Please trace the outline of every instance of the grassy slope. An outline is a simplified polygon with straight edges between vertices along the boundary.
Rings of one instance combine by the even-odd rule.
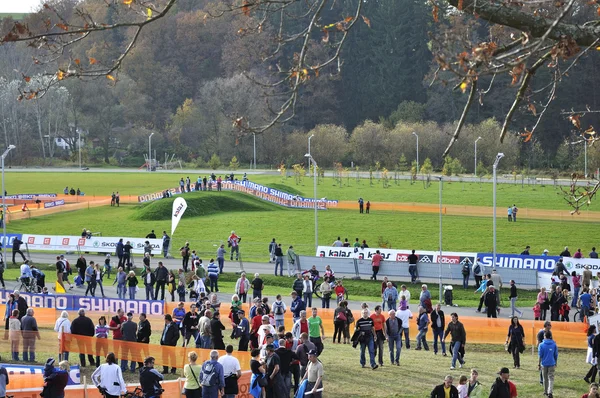
[[[170,187],[178,186],[178,179],[188,175],[169,174],[123,173],[29,173],[7,172],[6,177],[7,193],[62,192],[65,186],[79,188],[88,195],[109,195],[113,191],[118,191],[123,195],[136,195],[154,192]],[[438,204],[438,185],[434,182],[428,189],[424,189],[421,182],[412,185],[404,180],[385,189],[376,181],[372,187],[367,178],[358,182],[354,179],[344,180],[341,189],[333,178],[328,177],[318,184],[318,196],[331,199],[356,201],[359,197],[375,202],[412,202]],[[498,204],[500,208],[516,203],[520,208],[567,209],[559,190],[549,186],[526,186],[522,189],[520,184],[499,184],[498,189]],[[492,183],[444,183],[443,201],[447,204],[454,204],[488,206],[492,206]],[[280,176],[251,175],[253,181],[295,194],[313,197],[313,181],[305,177],[300,185],[296,185],[293,178],[287,178],[284,182]],[[193,180],[198,176],[194,174],[189,176]]]
[[[267,243],[274,237],[285,246],[293,244],[300,254],[314,255],[314,218],[313,212],[302,210],[252,211],[223,211],[200,217],[189,217],[196,210],[189,208],[180,223],[174,237],[174,247],[180,247],[187,239],[199,253],[214,253],[216,244],[227,239],[232,229],[243,237],[241,249],[246,260],[265,260]],[[420,250],[438,250],[439,215],[395,212],[374,212],[369,215],[360,215],[355,211],[330,210],[319,212],[319,236],[321,245],[329,245],[338,236],[352,240],[356,237],[367,240],[371,247],[376,246],[380,236],[393,247],[406,249],[414,247]],[[152,229],[157,231],[170,230],[170,220],[163,215],[154,220],[136,221],[140,217],[137,205],[103,207],[12,222],[7,226],[10,232],[58,234],[77,234],[84,228],[102,232],[104,236],[115,236],[125,234],[129,236],[144,236]],[[519,223],[506,223],[501,217],[497,229],[497,246],[500,253],[520,253],[525,245],[531,245],[531,253],[540,253],[547,247],[552,255],[557,253],[566,245],[583,248],[585,252],[592,246],[598,246],[597,234],[590,232],[596,228],[593,224],[585,223],[522,219]],[[447,251],[492,251],[491,219],[474,217],[444,216],[443,221],[443,248]],[[272,208],[260,203],[261,208]],[[243,200],[254,201],[251,197]]]

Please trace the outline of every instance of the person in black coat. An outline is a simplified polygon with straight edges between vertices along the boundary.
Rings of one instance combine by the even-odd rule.
[[[452,385],[453,381],[453,377],[451,375],[447,375],[444,380],[444,383],[437,386],[433,389],[431,393],[430,398],[444,398],[446,397],[445,393],[444,388],[450,388],[450,398],[459,398],[458,389]]]
[[[562,288],[560,286],[556,286],[555,291],[551,294],[550,299],[551,321],[559,321],[559,314],[560,308],[562,304],[567,302],[562,292]]]
[[[222,331],[225,330],[225,327],[220,320],[220,312],[215,312],[212,319],[210,324],[211,332],[211,336],[213,344],[213,348],[219,350],[225,350],[225,344],[224,344]]]
[[[508,381],[509,377],[509,369],[504,367],[500,371],[496,380],[492,385],[490,392],[489,398],[510,398],[510,389]]]
[[[79,316],[71,322],[71,335],[77,335],[93,337],[95,333],[95,327],[93,321],[89,317],[85,316],[85,310],[81,308],[78,312]],[[86,367],[85,356],[86,352],[88,355],[88,360],[90,364],[95,364],[95,359],[93,354],[92,356],[92,347],[90,339],[77,339],[80,355],[79,353],[80,362],[82,367]]]
[[[87,268],[87,262],[84,256],[82,254],[78,260],[77,259],[76,266],[77,270],[78,268],[78,273],[81,278],[81,283],[83,284],[85,280],[85,272]]]
[[[28,307],[26,300],[22,297],[20,296],[20,292],[16,289],[13,293],[15,297],[14,299],[17,303],[17,309],[19,310],[19,314],[18,319],[21,320],[26,314]]]
[[[20,248],[23,243],[20,239],[15,237],[13,241],[12,248],[12,264],[16,264],[15,260],[15,256],[17,253],[21,255],[24,262],[25,260],[26,262],[26,258],[20,249]]]
[[[487,308],[487,318],[497,318],[497,293],[494,286],[492,284],[485,295],[484,302]]]
[[[148,321],[145,313],[140,313],[136,338],[136,341],[140,343],[149,344],[150,342],[150,338],[152,331],[150,322]],[[146,348],[142,348],[142,353],[141,357],[145,358],[149,355]],[[143,363],[138,361],[138,367],[141,368],[143,367]]]
[[[170,314],[166,314],[164,317],[165,322],[165,326],[162,333],[160,343],[162,346],[171,347],[175,347],[179,338],[180,333],[177,324],[173,322],[172,318]],[[171,348],[166,348],[163,352],[163,357],[172,365],[175,363],[175,351]],[[169,368],[163,364],[163,374],[168,374]],[[172,366],[171,368],[171,373],[174,374],[176,373],[176,368]]]
[[[441,308],[441,304],[438,303],[435,308],[430,315],[431,319],[431,325],[433,332],[434,340],[434,344],[433,346],[434,350],[434,354],[437,354],[438,350],[437,342],[439,337],[443,357],[446,356],[446,351],[445,342],[443,338],[445,329],[445,314]]]

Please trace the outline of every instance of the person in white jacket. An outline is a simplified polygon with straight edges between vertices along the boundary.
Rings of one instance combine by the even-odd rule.
[[[67,311],[62,311],[61,315],[56,321],[54,329],[57,332],[59,341],[60,342],[62,332],[71,334],[71,322],[68,317],[69,316]],[[68,361],[69,352],[65,351],[59,357],[59,362],[63,360]]]
[[[304,310],[300,312],[300,319],[294,323],[292,330],[292,334],[294,338],[299,339],[301,334],[304,332],[308,333],[308,325],[307,314]]]
[[[250,283],[248,279],[246,277],[246,273],[242,272],[239,279],[236,282],[235,288],[235,292],[243,303],[247,303],[247,295],[250,288]]]
[[[413,318],[412,312],[408,308],[404,303],[398,308],[398,310],[396,313],[396,317],[402,321],[403,330],[400,334],[404,334],[405,344],[406,348],[410,350],[409,329],[410,324],[409,319]]]
[[[126,393],[126,386],[120,366],[116,364],[116,359],[114,353],[110,352],[106,357],[106,363],[97,368],[92,374],[91,378],[95,386],[104,391],[104,396],[109,397],[118,397],[121,395]]]

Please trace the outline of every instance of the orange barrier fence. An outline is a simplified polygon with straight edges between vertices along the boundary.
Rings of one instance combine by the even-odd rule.
[[[187,362],[187,354],[194,350],[198,355],[198,361],[202,362],[210,358],[210,349],[198,349],[193,347],[175,347],[124,341],[109,339],[100,339],[93,337],[74,335],[65,333],[61,339],[62,345],[62,351],[81,353],[88,355],[104,357],[110,352],[113,352],[117,358],[130,361],[141,362],[148,356],[154,357],[157,365],[173,367],[182,369]],[[242,370],[249,370],[250,361],[251,357],[249,352],[234,351],[234,355],[240,362]],[[225,351],[220,351],[218,355],[225,355]],[[177,343],[181,343],[181,339]]]

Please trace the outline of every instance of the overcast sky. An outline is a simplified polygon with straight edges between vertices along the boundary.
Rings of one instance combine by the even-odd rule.
[[[20,13],[31,12],[33,9],[38,7],[42,2],[41,0],[0,0],[0,13]]]

